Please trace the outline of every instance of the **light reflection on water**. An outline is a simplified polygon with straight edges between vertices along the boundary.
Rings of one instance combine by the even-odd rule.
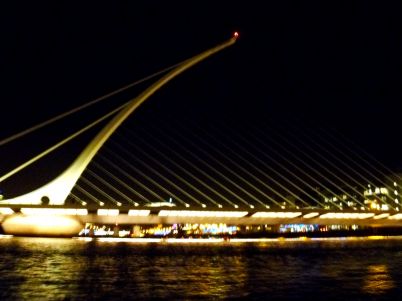
[[[225,299],[229,298],[260,299],[313,299],[322,298],[356,300],[367,299],[384,300],[397,297],[402,291],[402,271],[399,267],[402,261],[402,238],[362,239],[334,239],[268,240],[264,241],[199,243],[117,242],[88,241],[69,239],[19,238],[0,239],[0,300],[69,300],[166,299]]]
[[[395,283],[390,274],[386,265],[368,265],[368,271],[367,275],[364,280],[363,288],[362,288],[365,293],[376,295],[380,295],[385,293],[391,289],[395,287]]]

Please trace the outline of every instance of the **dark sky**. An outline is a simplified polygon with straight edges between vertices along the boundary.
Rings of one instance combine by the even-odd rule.
[[[19,131],[196,54],[228,39],[234,31],[240,31],[240,38],[236,44],[185,73],[165,87],[141,107],[137,114],[148,121],[166,116],[220,120],[225,118],[247,122],[273,120],[285,124],[295,119],[302,122],[336,129],[358,143],[391,168],[401,168],[400,156],[402,152],[400,117],[402,112],[401,37],[401,6],[398,2],[344,1],[278,1],[274,2],[260,1],[160,1],[60,2],[15,2],[0,5],[1,47],[1,117],[0,138],[5,138]],[[42,135],[56,141],[64,137],[66,126],[49,130]],[[13,154],[2,152],[2,156],[10,156],[4,166],[17,157],[22,144],[12,148]],[[86,113],[83,120],[93,120],[92,114]],[[138,90],[125,98],[135,96]]]

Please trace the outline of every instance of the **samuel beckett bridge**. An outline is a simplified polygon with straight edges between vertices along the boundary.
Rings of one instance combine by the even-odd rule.
[[[399,194],[400,177],[362,150],[356,152],[354,143],[338,139],[336,133],[310,129],[295,129],[291,132],[265,126],[246,125],[238,122],[222,127],[207,121],[202,127],[197,121],[190,121],[185,124],[173,119],[161,127],[148,123],[134,130],[124,128],[133,112],[147,99],[176,76],[212,55],[234,44],[237,39],[237,32],[233,37],[221,44],[193,57],[146,78],[161,77],[136,97],[114,109],[26,162],[0,177],[0,184],[19,172],[102,122],[107,123],[82,151],[69,167],[52,181],[28,193],[10,198],[6,196],[0,202],[0,210],[2,226],[5,232],[13,234],[35,233],[73,235],[78,233],[85,223],[114,224],[129,224],[221,223],[237,225],[276,224],[337,224],[381,226],[401,226],[402,213]],[[126,90],[144,80],[140,80],[1,141],[0,145],[4,145]]]

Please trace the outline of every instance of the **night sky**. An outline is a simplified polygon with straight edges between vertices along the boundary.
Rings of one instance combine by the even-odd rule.
[[[134,113],[132,122],[162,125],[175,121],[182,125],[189,121],[209,126],[220,123],[237,124],[251,124],[257,127],[268,124],[280,125],[282,130],[303,125],[325,131],[334,131],[345,136],[394,171],[402,170],[400,124],[402,109],[401,71],[402,35],[401,6],[397,2],[345,1],[274,2],[258,1],[185,1],[181,2],[159,1],[70,2],[45,3],[17,1],[0,6],[2,84],[0,89],[1,115],[0,140],[24,129],[199,53],[230,38],[235,30],[241,34],[236,44],[193,68],[171,82],[146,102]],[[0,148],[2,174],[49,145],[65,137],[71,129],[87,123],[101,114],[95,108],[74,119]],[[137,95],[147,84],[112,99],[111,103],[121,103]]]

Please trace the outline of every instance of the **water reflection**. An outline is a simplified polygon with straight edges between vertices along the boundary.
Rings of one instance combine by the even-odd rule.
[[[390,274],[386,265],[369,265],[368,268],[368,272],[366,277],[364,281],[362,289],[365,293],[373,295],[378,295],[383,294],[395,287],[395,283]]]
[[[68,296],[75,293],[77,286],[76,280],[80,272],[81,263],[75,258],[68,256],[68,251],[71,247],[70,239],[37,239],[33,240],[25,238],[26,239],[13,239],[12,243],[8,247],[13,250],[10,256],[1,256],[2,261],[1,264],[3,269],[5,264],[9,268],[0,274],[1,279],[9,282],[8,288],[2,290],[2,297],[18,300],[38,299],[64,299]]]
[[[81,275],[87,279],[81,279],[79,291],[91,291],[91,298],[100,299],[111,296],[125,298],[132,296],[141,299],[158,298],[167,299],[195,298],[200,297],[233,297],[232,292],[244,291],[247,276],[243,256],[211,256],[208,244],[193,249],[187,245],[173,247],[157,243],[133,245],[121,244],[116,245],[91,243],[88,247],[93,255],[82,268]]]
[[[263,299],[269,297],[273,299],[321,299],[330,296],[334,299],[360,300],[372,297],[376,299],[397,298],[402,292],[402,271],[398,268],[402,260],[402,239],[390,239],[374,240],[370,239],[338,240],[279,241],[222,243],[173,244],[157,243],[141,243],[86,241],[63,239],[51,239],[14,238],[0,241],[0,300],[23,300],[27,299],[50,300],[89,300],[164,299],[225,299],[238,298]]]
[[[246,281],[247,275],[243,258],[239,256],[232,256],[223,258],[219,256],[196,256],[183,257],[179,256],[179,260],[176,259],[172,262],[171,258],[167,257],[158,258],[154,263],[158,267],[162,267],[156,269],[154,277],[155,282],[150,285],[150,292],[159,297],[166,297],[166,291],[173,289],[177,298],[184,295],[190,298],[201,297],[218,297],[222,298],[229,297],[233,297],[232,292],[242,291]],[[164,285],[157,285],[158,283]]]

